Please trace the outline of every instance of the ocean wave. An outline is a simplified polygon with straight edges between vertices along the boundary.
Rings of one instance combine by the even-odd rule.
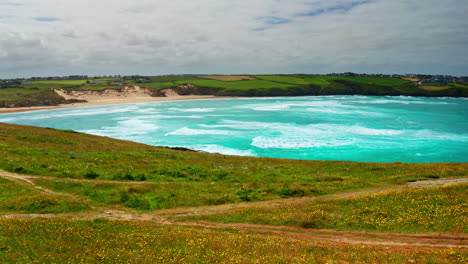
[[[188,112],[212,112],[215,110],[212,108],[190,108],[186,109],[178,108],[170,108],[168,109],[173,111]]]
[[[237,133],[235,131],[221,130],[210,130],[198,129],[194,129],[186,127],[185,127],[169,133],[164,134],[166,135],[164,136],[175,135],[232,135]]]
[[[308,137],[303,138],[299,137],[287,137],[289,136],[271,137],[260,136],[253,138],[251,145],[259,148],[266,149],[270,148],[289,149],[311,148],[324,147],[332,147],[343,146],[352,144],[352,140],[327,140],[325,139],[319,140]]]
[[[127,138],[128,136],[139,135],[145,135],[149,133],[149,132],[153,132],[159,129],[159,127],[147,121],[136,119],[131,119],[129,120],[119,121],[117,126],[106,126],[99,129],[79,130],[80,132],[97,135],[104,136],[120,138]]]

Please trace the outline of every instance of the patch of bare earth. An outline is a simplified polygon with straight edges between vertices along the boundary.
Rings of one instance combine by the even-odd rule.
[[[413,82],[418,82],[422,80],[418,78],[414,78],[404,77],[406,78],[401,78],[401,79]]]
[[[235,81],[250,80],[254,80],[256,79],[250,76],[236,75],[227,75],[223,76],[213,75],[208,75],[206,76],[199,76],[199,77],[207,79],[217,80],[224,81]]]

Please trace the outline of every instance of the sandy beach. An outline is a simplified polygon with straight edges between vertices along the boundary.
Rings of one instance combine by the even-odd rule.
[[[86,102],[82,103],[64,104],[53,106],[34,106],[28,107],[6,108],[0,108],[0,114],[5,113],[25,112],[29,111],[44,110],[64,108],[85,107],[92,106],[109,105],[118,104],[137,103],[159,101],[168,101],[183,100],[202,99],[223,98],[219,97],[210,95],[205,96],[193,95],[189,95],[185,96],[163,97],[142,97],[124,98],[118,99],[114,98],[110,99],[104,99]]]
[[[112,105],[117,104],[140,103],[145,102],[164,101],[187,100],[200,99],[223,98],[218,96],[210,95],[180,95],[169,89],[165,90],[166,97],[162,96],[156,97],[149,95],[147,91],[145,91],[139,87],[132,87],[122,92],[117,92],[112,90],[108,90],[104,92],[81,92],[75,91],[72,93],[64,93],[60,90],[56,90],[57,93],[66,99],[79,99],[88,101],[81,103],[63,104],[52,106],[36,106],[26,107],[4,108],[0,108],[0,114],[41,110],[57,109],[62,108],[85,107],[91,106]]]

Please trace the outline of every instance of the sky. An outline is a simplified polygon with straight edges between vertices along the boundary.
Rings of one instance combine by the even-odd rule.
[[[221,74],[328,73],[337,72],[378,73],[414,73],[468,75],[468,4],[466,0],[244,0],[65,0],[0,0],[0,78],[10,78],[40,76],[57,76],[83,74],[94,76],[106,75]]]

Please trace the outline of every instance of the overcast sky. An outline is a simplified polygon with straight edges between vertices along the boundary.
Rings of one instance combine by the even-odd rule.
[[[0,78],[38,76],[82,74],[94,75],[107,74],[132,74],[153,75],[187,73],[218,73],[222,74],[265,73],[326,73],[347,71],[377,73],[431,73],[468,75],[468,4],[466,0],[167,0],[0,0]]]

